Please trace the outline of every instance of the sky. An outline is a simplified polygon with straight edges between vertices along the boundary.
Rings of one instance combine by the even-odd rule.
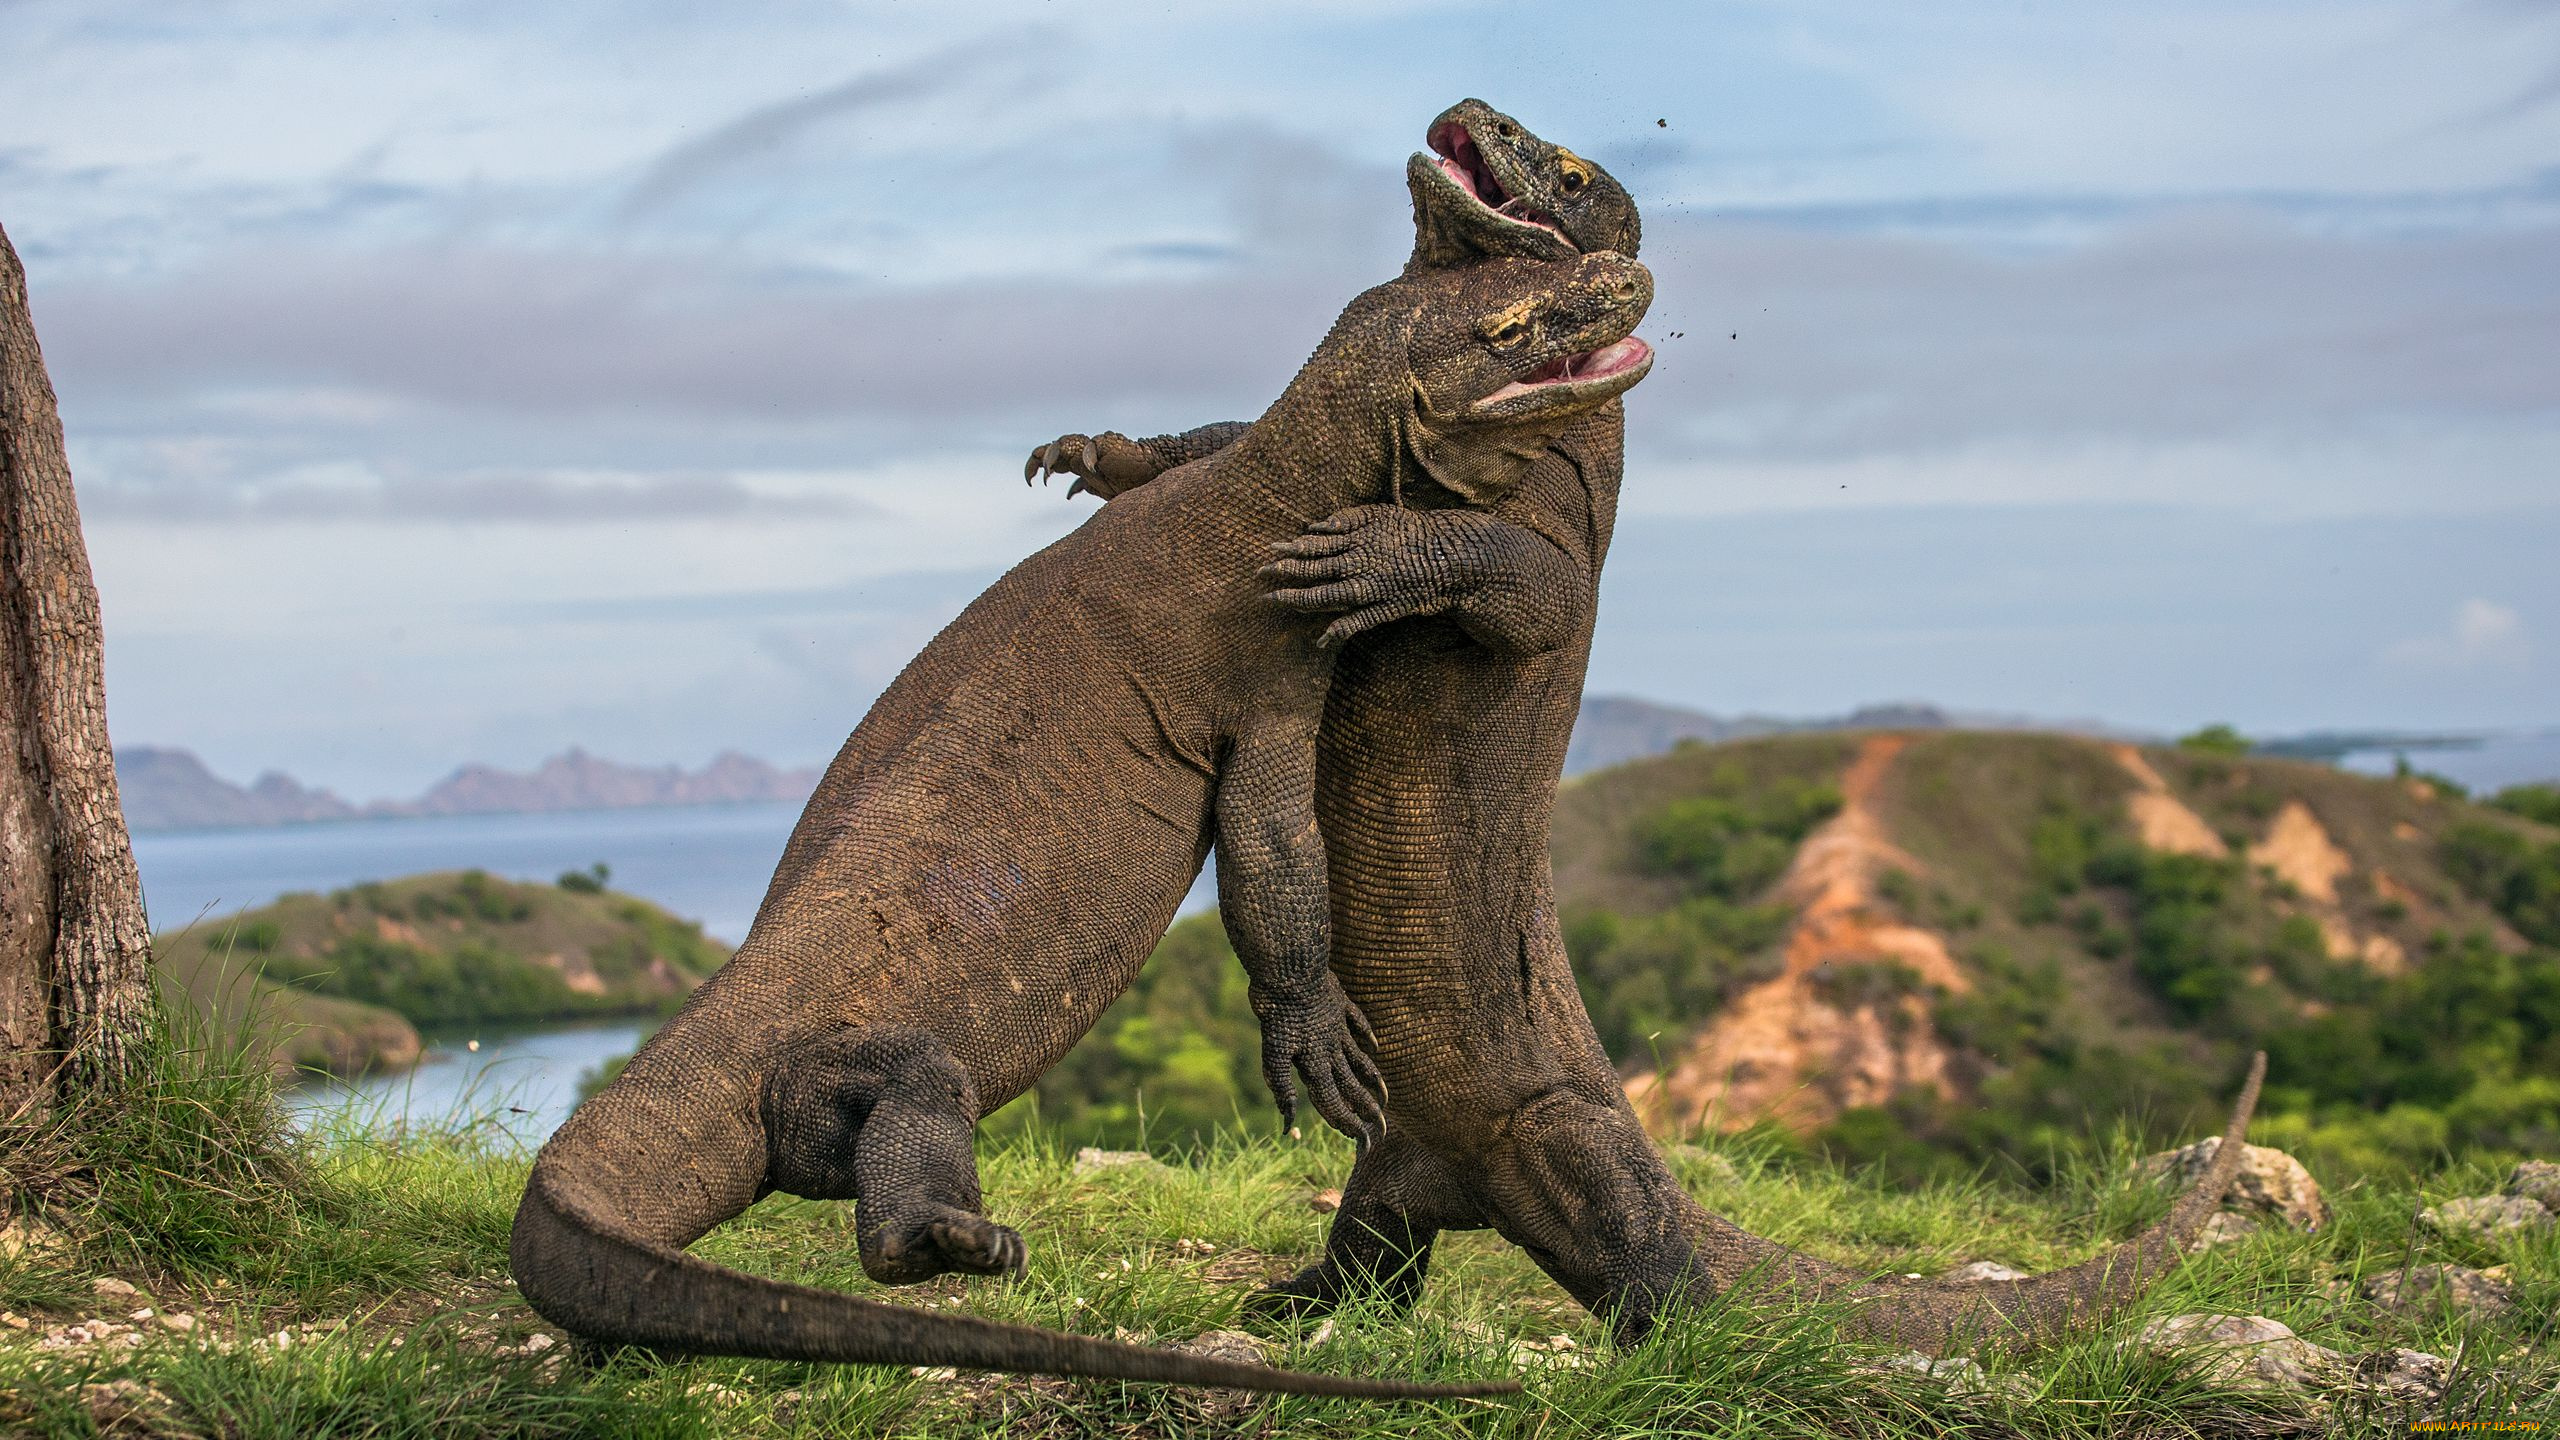
[[[21,251],[64,416],[107,621],[111,729],[120,744],[186,745],[234,779],[274,767],[360,798],[411,793],[465,760],[525,765],[573,743],[627,761],[699,763],[725,747],[801,764],[829,756],[897,668],[1001,569],[1076,524],[1088,504],[1020,483],[1022,455],[1060,431],[1153,432],[1260,413],[1347,299],[1396,270],[1411,239],[1401,165],[1443,106],[1478,95],[1613,171],[1642,205],[1659,364],[1629,399],[1629,459],[1591,686],[1724,712],[1823,714],[1889,698],[2157,729],[2529,728],[2560,724],[2560,15],[2544,0],[1659,4],[598,4],[0,3],[0,221]]]

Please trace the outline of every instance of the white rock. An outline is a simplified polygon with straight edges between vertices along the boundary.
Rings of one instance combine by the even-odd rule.
[[[2253,1238],[2261,1230],[2258,1222],[2245,1215],[2221,1210],[2208,1217],[2199,1230],[2191,1248],[2198,1251],[2241,1242]]]
[[[2190,1314],[2152,1321],[2124,1344],[2152,1352],[2189,1352],[2204,1376],[2212,1383],[2232,1387],[2303,1389],[2342,1369],[2346,1358],[2331,1350],[2300,1339],[2289,1327],[2266,1317]]]
[[[2442,1396],[2453,1369],[2449,1360],[2429,1353],[2400,1347],[2355,1357],[2351,1382],[2368,1397],[2395,1406],[2430,1404]]]
[[[33,1259],[51,1255],[68,1248],[68,1239],[61,1231],[28,1217],[20,1216],[0,1227],[0,1260]]]
[[[2029,1273],[1996,1261],[1976,1260],[1957,1267],[1940,1278],[1950,1281],[1971,1283],[2009,1281],[2029,1278]]]
[[[2330,1213],[2316,1181],[2295,1157],[2272,1147],[2246,1146],[2224,1208],[2236,1211],[2255,1211],[2281,1218],[2286,1224],[2301,1229],[2316,1229],[2327,1222]],[[2137,1171],[2182,1188],[2202,1177],[2220,1147],[2219,1135],[2182,1148],[2155,1154],[2138,1163]]]
[[[1268,1353],[1265,1341],[1246,1332],[1222,1328],[1204,1333],[1190,1340],[1176,1343],[1168,1348],[1213,1359],[1238,1363],[1257,1364],[1267,1363]]]
[[[92,1281],[92,1291],[100,1297],[121,1298],[138,1297],[141,1292],[135,1287],[123,1280],[111,1277],[100,1277]]]
[[[2429,1264],[2386,1273],[2368,1280],[2362,1288],[2363,1297],[2382,1308],[2404,1314],[2425,1314],[2440,1310],[2501,1314],[2513,1307],[2512,1287],[2499,1278],[2463,1265]]]
[[[2550,1226],[2553,1213],[2536,1200],[2522,1196],[2502,1195],[2459,1198],[2423,1209],[2418,1216],[2421,1223],[2441,1234],[2496,1238],[2519,1234]]]
[[[2518,1164],[2504,1187],[2504,1194],[2533,1199],[2555,1213],[2560,1213],[2560,1163],[2529,1160]]]
[[[1961,1398],[1981,1398],[2003,1394],[2019,1400],[2032,1396],[2032,1385],[2022,1376],[1991,1377],[1976,1361],[1964,1356],[1933,1357],[1917,1351],[1909,1351],[1862,1363],[1859,1367],[1877,1373],[1907,1373],[1938,1382],[1949,1394]]]
[[[1083,1147],[1076,1153],[1072,1170],[1079,1175],[1089,1175],[1109,1171],[1136,1168],[1164,1169],[1163,1164],[1146,1151],[1107,1150],[1095,1147]]]

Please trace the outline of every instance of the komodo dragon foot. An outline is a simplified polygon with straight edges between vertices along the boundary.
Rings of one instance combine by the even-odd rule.
[[[971,1137],[979,1108],[971,1078],[938,1038],[918,1028],[880,1025],[852,1029],[801,1045],[768,1081],[765,1098],[772,1188],[808,1198],[855,1200],[861,1265],[871,1278],[885,1284],[915,1283],[943,1273],[1019,1274],[1027,1254],[1019,1232],[985,1218]]]
[[[1463,610],[1469,597],[1501,569],[1499,556],[1488,552],[1487,534],[1512,528],[1488,515],[1466,511],[1418,511],[1384,504],[1351,507],[1312,524],[1302,534],[1272,546],[1275,559],[1260,570],[1273,602],[1301,613],[1336,615],[1317,641],[1323,647],[1336,647],[1366,631],[1404,618]]]
[[[1164,462],[1127,436],[1114,432],[1104,432],[1096,435],[1068,434],[1032,451],[1024,470],[1026,483],[1062,473],[1077,476],[1067,494],[1091,493],[1108,500],[1155,477],[1165,468]]]

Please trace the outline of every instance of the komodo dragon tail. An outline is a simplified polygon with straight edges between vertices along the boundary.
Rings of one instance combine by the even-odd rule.
[[[1853,1335],[1939,1354],[1964,1343],[2023,1348],[2039,1346],[2128,1305],[2158,1278],[2175,1268],[2209,1216],[2221,1205],[2244,1155],[2243,1137],[2254,1111],[2266,1068],[2266,1055],[2257,1053],[2218,1148],[2204,1175],[2176,1201],[2169,1213],[2143,1233],[2084,1263],[2009,1281],[1874,1283],[1715,1220],[1701,1250],[1727,1259],[1719,1271],[1744,1258],[1755,1275],[1784,1289],[1811,1290],[1847,1304],[1842,1329]],[[1743,1275],[1730,1272],[1713,1277],[1725,1286]]]
[[[1294,1372],[887,1303],[745,1275],[675,1249],[629,1237],[601,1219],[577,1183],[538,1165],[516,1220],[510,1254],[525,1298],[546,1318],[587,1339],[674,1351],[799,1361],[951,1366],[1030,1374],[1066,1375],[1276,1392],[1395,1400],[1476,1397],[1515,1393],[1522,1387],[1509,1381],[1426,1384]]]

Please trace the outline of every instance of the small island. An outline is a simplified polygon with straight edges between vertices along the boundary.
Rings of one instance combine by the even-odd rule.
[[[369,882],[328,893],[287,895],[274,903],[159,935],[153,943],[164,989],[187,997],[227,1035],[253,1034],[281,1076],[313,1070],[343,1077],[405,1069],[417,1063],[424,1049],[419,1031],[473,1024],[527,1024],[669,1011],[728,958],[728,950],[699,927],[645,901],[609,891],[602,866],[565,874],[553,885],[509,881],[475,869]]]

